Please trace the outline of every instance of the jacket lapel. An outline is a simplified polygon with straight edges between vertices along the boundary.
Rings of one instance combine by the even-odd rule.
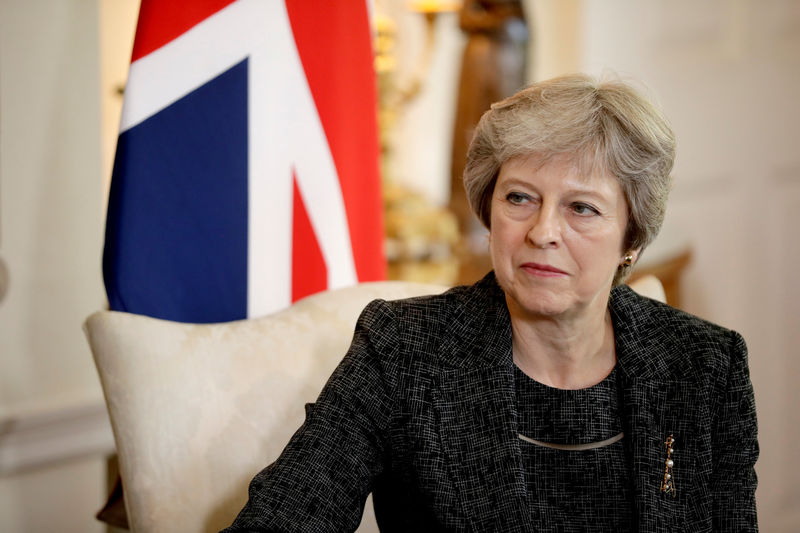
[[[433,401],[439,417],[441,439],[455,487],[459,494],[463,514],[473,531],[526,531],[529,521],[525,481],[521,458],[521,449],[517,435],[517,414],[514,402],[513,364],[511,350],[511,329],[502,293],[491,277],[480,282],[486,289],[480,298],[465,302],[459,308],[460,316],[450,317],[450,330],[441,348],[442,367],[433,390]]]
[[[529,522],[525,480],[522,466],[520,445],[516,433],[516,411],[513,405],[513,381],[509,382],[506,370],[499,367],[443,372],[434,400],[440,417],[442,443],[453,475],[453,480],[463,506],[463,513],[475,531],[524,531],[523,525]]]
[[[640,312],[639,298],[625,287],[612,291],[611,310],[615,331],[624,417],[623,422],[632,470],[633,491],[639,531],[653,532],[662,531],[687,531],[692,500],[690,496],[699,480],[695,471],[701,449],[711,449],[702,442],[707,433],[697,428],[698,420],[704,419],[700,412],[708,404],[705,391],[691,379],[691,361],[682,361],[683,347],[672,345],[673,341],[665,328],[645,322]],[[675,440],[671,457],[674,463],[671,473],[676,491],[672,494],[662,492],[667,456],[666,441],[672,435]]]
[[[689,489],[694,485],[695,435],[690,420],[673,415],[685,411],[684,399],[692,399],[695,390],[690,383],[680,381],[660,382],[653,380],[632,380],[623,389],[624,429],[632,463],[633,491],[639,531],[653,532],[658,531],[685,531]],[[675,493],[667,493],[662,490],[668,453],[666,442],[671,435],[675,440],[670,458],[675,462],[671,472]]]

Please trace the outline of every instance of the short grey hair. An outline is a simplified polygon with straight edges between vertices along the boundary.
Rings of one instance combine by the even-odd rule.
[[[623,245],[624,250],[644,250],[656,237],[664,220],[666,204],[672,181],[670,174],[675,158],[675,136],[660,110],[631,86],[619,80],[598,81],[588,75],[574,74],[535,83],[506,99],[496,103],[482,116],[468,150],[463,180],[471,208],[485,226],[490,229],[491,201],[500,167],[514,157],[535,155],[546,158],[568,153],[584,172],[605,171],[618,180],[627,202],[629,218]],[[621,267],[614,279],[615,286],[623,282],[630,272],[630,267]]]

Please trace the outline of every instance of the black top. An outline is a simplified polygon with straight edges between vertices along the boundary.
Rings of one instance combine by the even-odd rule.
[[[615,369],[603,382],[585,389],[566,390],[549,387],[529,378],[515,364],[515,383],[519,420],[519,434],[539,442],[521,441],[522,454],[532,523],[536,531],[580,532],[591,531],[632,531],[633,504],[630,488],[630,474],[625,455],[624,440],[617,440],[611,444],[602,442],[620,435],[622,429]],[[582,445],[591,449],[557,449],[547,445]]]

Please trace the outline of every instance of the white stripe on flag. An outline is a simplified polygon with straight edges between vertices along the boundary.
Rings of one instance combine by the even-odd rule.
[[[276,212],[292,205],[291,171],[295,169],[299,188],[328,270],[328,287],[335,288],[353,284],[357,281],[343,199],[335,167],[293,38],[289,18],[283,2],[269,2],[268,26],[269,46],[255,50],[251,56],[250,87],[250,117],[265,117],[250,122],[250,230],[250,274],[248,301],[248,316],[257,316],[282,308],[289,303],[291,296],[291,282],[279,285],[268,279],[263,279],[262,274],[271,270],[271,262],[282,255],[268,246],[263,234],[274,232],[274,214],[262,209],[269,203]],[[288,246],[281,251],[291,257],[291,210],[288,210],[287,229],[281,234],[289,239]],[[287,178],[277,198],[266,199],[266,195],[276,193],[275,175]]]
[[[229,5],[160,48],[132,63],[130,67],[121,119],[120,134],[157,113],[187,94],[246,58],[254,47],[253,37],[265,42],[264,36],[250,31],[237,31],[246,28],[248,15],[254,8],[247,3],[260,3],[240,0]]]

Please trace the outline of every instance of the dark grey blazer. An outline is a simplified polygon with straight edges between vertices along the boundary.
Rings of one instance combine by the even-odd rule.
[[[357,528],[366,496],[372,491],[380,531],[490,531],[519,532],[531,530],[516,418],[510,322],[503,294],[491,273],[475,286],[455,288],[441,295],[390,302],[374,301],[365,308],[358,322],[351,348],[314,404],[307,407],[307,418],[278,460],[252,479],[249,501],[229,531],[351,531]],[[645,532],[714,531],[756,531],[754,464],[758,454],[755,410],[744,341],[738,334],[640,296],[624,286],[613,289],[610,304],[616,339],[619,381],[622,388],[626,450],[632,474],[637,530]],[[661,492],[666,456],[665,439],[672,434],[676,497]]]

